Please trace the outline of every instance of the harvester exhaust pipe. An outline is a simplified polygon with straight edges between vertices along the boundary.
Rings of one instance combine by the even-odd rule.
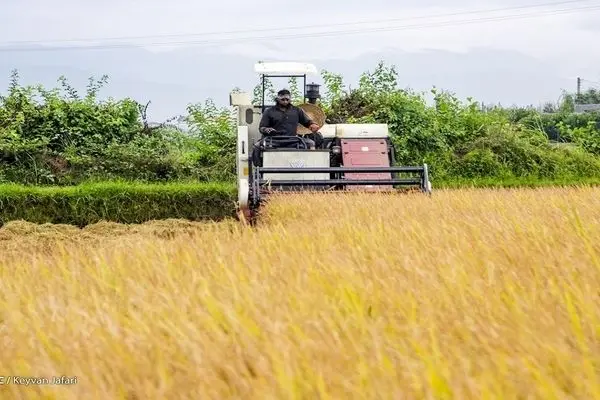
[[[305,90],[308,103],[312,104],[316,104],[317,101],[321,96],[319,91],[320,85],[313,82],[314,83],[308,84],[307,83]]]

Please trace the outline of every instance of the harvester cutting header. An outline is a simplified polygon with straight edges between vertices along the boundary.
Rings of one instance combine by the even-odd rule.
[[[252,223],[262,203],[274,192],[323,191],[396,191],[400,188],[419,188],[423,193],[432,194],[427,164],[420,166],[395,166],[394,146],[390,138],[387,124],[327,124],[325,114],[317,104],[320,84],[307,84],[307,74],[318,74],[317,68],[312,64],[289,62],[259,63],[255,64],[255,72],[260,74],[262,85],[262,104],[253,104],[249,93],[230,93],[230,104],[238,109],[237,144],[238,205],[238,216]],[[275,99],[276,103],[267,105],[265,97],[266,79],[271,78],[302,78],[304,103],[297,106],[292,105],[288,90],[281,90]],[[399,174],[409,174],[403,178]]]

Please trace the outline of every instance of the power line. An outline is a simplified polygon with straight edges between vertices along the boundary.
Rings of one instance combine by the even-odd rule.
[[[591,86],[595,86],[600,87],[600,82],[594,81],[592,81],[585,79],[582,78],[581,81],[586,82]]]
[[[130,40],[191,37],[236,34],[242,34],[264,32],[278,32],[292,30],[303,30],[324,27],[320,24],[318,25],[308,25],[274,28],[268,28],[244,30],[222,31],[218,31],[190,34],[177,34],[155,35],[120,37],[89,38],[54,40],[48,40],[0,42],[0,46],[9,46],[28,45],[45,43],[98,42],[98,41],[105,42],[119,40]],[[568,1],[561,1],[544,3],[532,5],[508,7],[484,10],[478,10],[448,13],[399,18],[360,21],[331,24],[326,25],[329,27],[336,27],[397,22],[419,20],[434,18],[447,17],[507,11],[513,11],[569,4],[578,4],[596,0],[570,0]]]
[[[600,5],[583,7],[559,9],[559,10],[538,11],[533,13],[525,14],[506,15],[502,16],[482,18],[475,18],[468,20],[449,21],[416,25],[406,25],[400,26],[353,30],[289,34],[287,35],[232,38],[198,41],[198,40],[154,42],[139,44],[128,43],[116,44],[108,44],[85,46],[51,46],[39,48],[20,47],[6,48],[0,48],[0,52],[22,52],[74,50],[108,49],[131,48],[136,48],[158,46],[189,45],[204,45],[208,47],[216,45],[221,45],[233,42],[237,43],[267,40],[279,40],[333,36],[340,36],[380,32],[387,32],[404,30],[419,29],[431,27],[444,27],[456,25],[461,25],[485,22],[491,22],[502,21],[525,18],[533,18],[570,13],[581,11],[591,11],[600,10]]]

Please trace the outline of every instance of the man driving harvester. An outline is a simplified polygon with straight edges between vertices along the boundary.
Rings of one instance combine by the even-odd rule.
[[[293,137],[297,136],[297,129],[299,124],[309,129],[315,135],[319,129],[319,125],[312,121],[305,112],[301,108],[294,106],[291,102],[291,94],[289,90],[284,89],[277,92],[276,105],[266,109],[262,116],[259,126],[259,132],[265,136],[288,136]],[[316,148],[315,140],[306,137],[302,137],[311,150]]]

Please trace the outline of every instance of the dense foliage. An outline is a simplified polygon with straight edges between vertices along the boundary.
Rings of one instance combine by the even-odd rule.
[[[190,105],[182,119],[191,129],[184,131],[167,122],[151,127],[146,118],[146,107],[130,99],[99,101],[97,94],[108,77],[90,81],[85,94],[81,95],[69,85],[63,76],[59,80],[62,87],[48,90],[40,86],[21,86],[15,71],[6,95],[0,96],[0,182],[15,182],[29,184],[72,184],[88,181],[120,179],[151,182],[172,181],[228,181],[235,177],[235,114],[228,108],[217,108],[212,100]],[[322,75],[325,84],[321,104],[331,122],[383,122],[389,124],[399,164],[419,164],[426,162],[431,166],[434,181],[471,178],[508,179],[519,177],[535,179],[577,179],[600,176],[600,113],[573,114],[573,102],[583,100],[567,94],[564,101],[549,113],[541,113],[532,108],[483,107],[471,99],[461,103],[453,94],[435,88],[431,91],[432,101],[428,101],[426,94],[398,88],[396,69],[379,62],[374,70],[363,73],[358,88],[346,90],[342,77],[325,70]],[[593,100],[597,93],[588,92],[585,98]]]
[[[96,81],[91,79],[84,97],[71,87],[63,76],[59,80],[62,87],[51,90],[38,86],[20,87],[16,71],[11,78],[8,94],[0,97],[0,182],[10,182],[40,184],[72,184],[87,181],[122,179],[152,182],[190,180],[204,181],[215,180],[226,180],[231,177],[227,168],[234,161],[235,139],[232,128],[235,123],[229,110],[219,110],[210,99],[203,104],[190,105],[185,119],[190,127],[189,132],[184,132],[168,122],[152,127],[145,118],[148,104],[142,105],[130,99],[100,101],[96,95],[108,77]]]
[[[434,176],[439,179],[495,177],[505,179],[516,177],[559,178],[600,176],[600,114],[574,114],[566,103],[556,114],[542,114],[531,108],[521,108],[483,107],[471,99],[461,103],[453,94],[433,88],[433,104],[429,106],[425,95],[398,88],[396,69],[380,63],[375,70],[364,74],[357,89],[350,91],[344,91],[342,78],[325,72],[325,81],[330,89],[328,112],[330,122],[385,122],[389,124],[396,147],[400,164],[418,164],[426,161],[432,168]]]

